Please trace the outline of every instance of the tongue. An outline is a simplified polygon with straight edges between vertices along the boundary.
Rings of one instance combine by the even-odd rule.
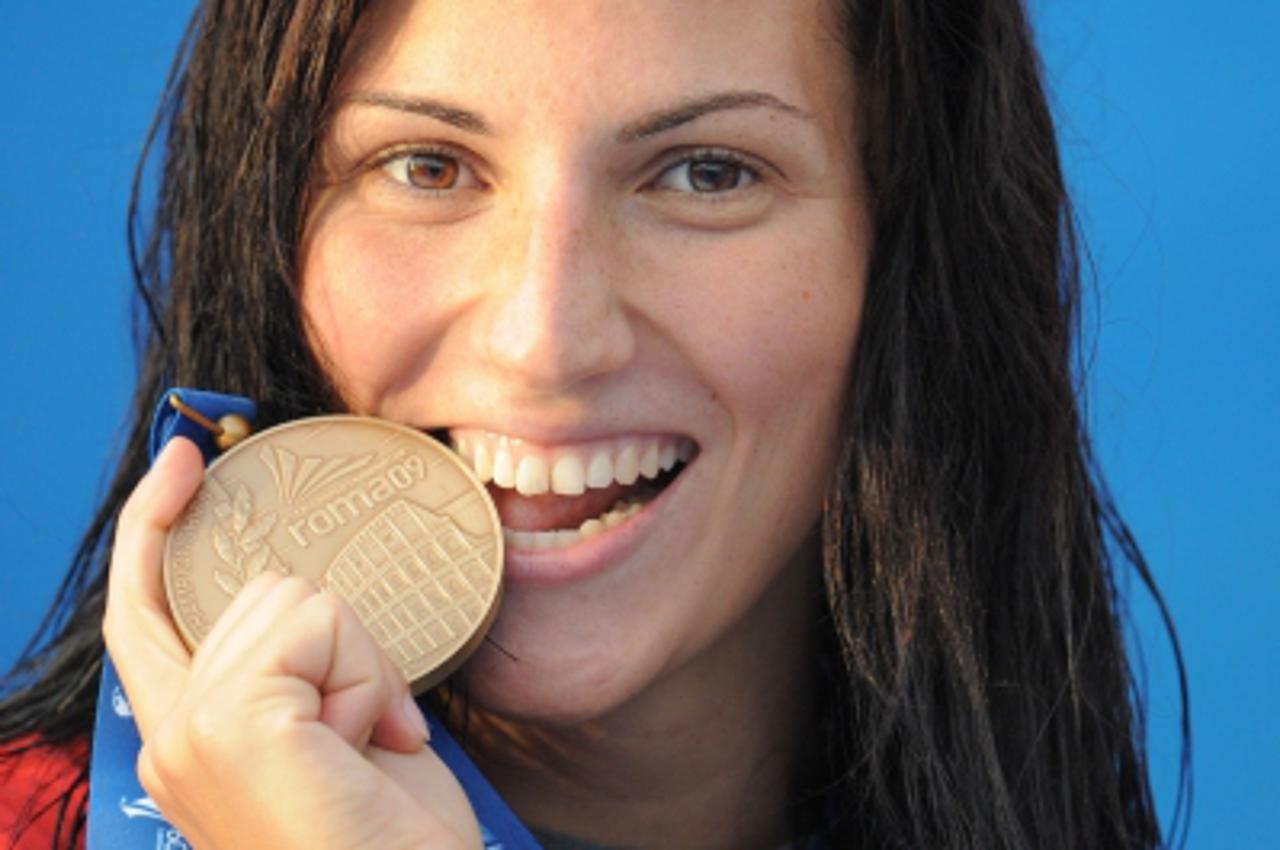
[[[567,496],[548,493],[536,496],[523,496],[513,490],[488,486],[489,493],[493,498],[504,527],[520,531],[545,531],[561,529],[576,529],[586,520],[597,517],[611,509],[620,500],[644,492],[647,486],[642,482],[630,485],[614,484],[606,488],[587,490],[583,495]]]

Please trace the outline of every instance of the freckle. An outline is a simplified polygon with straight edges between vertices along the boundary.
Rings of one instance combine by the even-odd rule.
[[[810,290],[806,289],[802,289],[800,293],[802,300],[806,301],[810,300],[811,296]]]

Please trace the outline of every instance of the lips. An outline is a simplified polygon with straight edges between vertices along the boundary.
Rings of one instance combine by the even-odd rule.
[[[696,444],[688,438],[671,435],[625,436],[570,445],[542,446],[500,434],[472,429],[453,429],[449,436],[456,452],[469,463],[479,479],[487,484],[502,519],[508,549],[534,551],[565,548],[622,525],[638,514],[648,502],[670,484],[696,452]]]

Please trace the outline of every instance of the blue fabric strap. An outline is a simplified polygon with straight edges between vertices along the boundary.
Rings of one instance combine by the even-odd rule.
[[[137,780],[135,766],[142,745],[129,706],[110,656],[104,656],[95,723],[91,761],[87,850],[189,850],[190,844],[168,823]],[[431,734],[431,746],[460,782],[476,814],[486,850],[540,850],[540,846],[433,713],[424,711]],[[182,416],[168,401],[169,393],[178,393],[180,400],[213,422],[228,414],[238,414],[251,423],[256,415],[256,404],[244,397],[179,388],[166,392],[156,407],[148,444],[152,461],[172,436],[188,436],[200,446],[207,464],[218,454],[209,431]]]
[[[252,424],[256,417],[257,407],[253,401],[245,397],[184,388],[170,388],[160,399],[153,414],[148,443],[150,457],[153,461],[170,439],[176,436],[182,436],[194,441],[201,450],[207,465],[219,454],[212,435],[206,428],[182,415],[168,400],[171,395],[177,396],[179,400],[214,422],[227,414],[237,414]]]
[[[541,850],[540,844],[481,773],[474,763],[433,713],[424,709],[430,733],[430,746],[456,777],[466,794],[478,821],[485,850]]]
[[[87,845],[88,850],[151,850],[158,847],[167,850],[189,850],[190,845],[166,820],[138,782],[134,767],[142,744],[117,674],[109,656],[104,656],[95,723],[91,761]]]

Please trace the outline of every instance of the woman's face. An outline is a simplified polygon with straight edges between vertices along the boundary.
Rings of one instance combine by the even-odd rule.
[[[375,4],[350,46],[313,193],[301,254],[302,300],[312,340],[352,409],[447,434],[490,483],[508,533],[508,583],[493,639],[510,655],[483,648],[469,667],[472,698],[507,714],[575,720],[607,712],[711,658],[740,636],[782,621],[768,609],[817,564],[799,556],[818,516],[863,296],[869,233],[856,143],[852,82],[823,0],[573,0],[550,5],[520,0],[434,0]]]

